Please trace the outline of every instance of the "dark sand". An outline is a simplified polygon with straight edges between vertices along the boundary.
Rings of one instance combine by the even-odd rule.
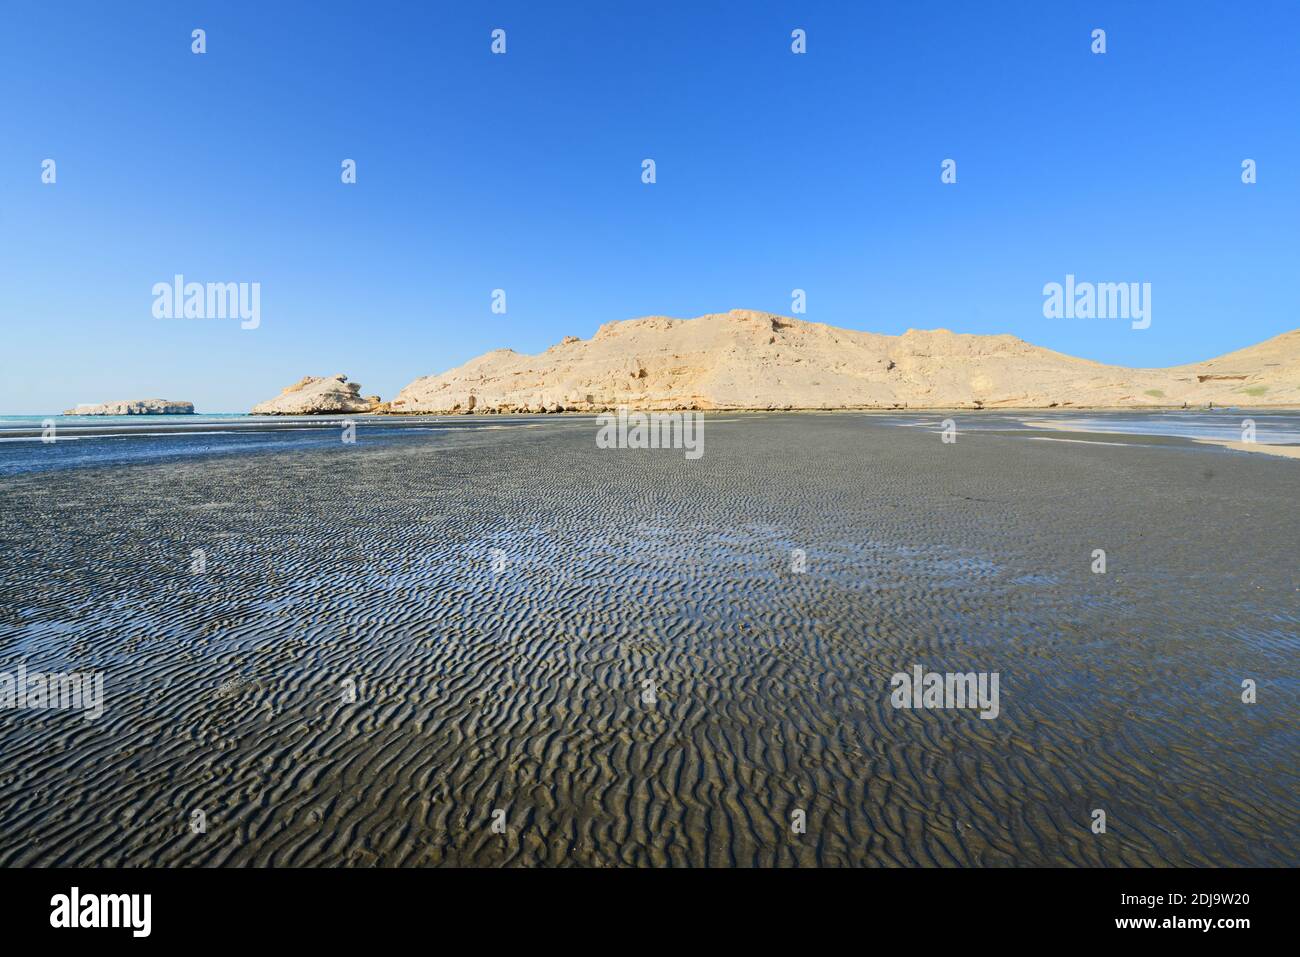
[[[714,416],[698,462],[673,451],[597,450],[593,420],[549,417],[539,427],[416,432],[325,447],[14,475],[0,479],[0,669],[104,670],[107,710],[98,722],[68,712],[0,711],[0,865],[134,865],[1298,865],[1299,464],[1166,439],[1101,446],[1026,440],[1023,434],[964,430],[955,446],[884,415]],[[919,663],[934,671],[1000,671],[1001,715],[893,709],[889,675]],[[207,575],[190,575],[190,551],[207,549]],[[1108,574],[1090,573],[1092,548],[1108,550]],[[1240,702],[1244,677],[1259,681],[1259,704]],[[807,573],[789,572],[792,548],[807,550]],[[1090,832],[1091,808],[1106,809],[1107,833]],[[356,680],[359,702],[343,703],[340,682]],[[791,833],[793,810],[807,811],[807,834]],[[506,834],[492,833],[493,809],[506,810]],[[659,689],[653,707],[639,698],[647,678]],[[207,813],[206,833],[191,832],[193,809]],[[509,563],[493,574],[493,548]]]

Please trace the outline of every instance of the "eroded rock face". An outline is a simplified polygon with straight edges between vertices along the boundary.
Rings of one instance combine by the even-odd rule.
[[[850,330],[746,309],[685,320],[657,316],[604,324],[589,341],[570,336],[539,355],[522,355],[506,348],[490,352],[444,374],[422,377],[409,384],[388,405],[393,413],[460,413],[598,411],[624,405],[641,409],[746,409],[1175,407],[1300,405],[1300,329],[1207,362],[1165,369],[1134,369],[1105,365],[1040,348],[1010,335],[966,335],[943,330],[911,330],[896,337]]]
[[[305,377],[297,383],[287,388],[277,397],[254,406],[250,413],[257,415],[301,415],[347,413],[368,413],[383,407],[379,396],[361,397],[359,383],[347,382],[347,376],[339,374],[328,377]]]
[[[64,412],[63,415],[144,415],[167,414],[194,414],[194,405],[190,402],[156,399],[143,399],[111,402],[95,405],[82,405]]]

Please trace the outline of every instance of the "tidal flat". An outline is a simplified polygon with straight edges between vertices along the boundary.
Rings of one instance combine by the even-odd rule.
[[[102,716],[11,706],[0,711],[0,865],[149,866],[1294,866],[1300,863],[1300,582],[1300,462],[1160,437],[1051,433],[955,412],[956,442],[942,442],[935,414],[710,414],[697,460],[672,449],[598,448],[594,418],[569,416],[358,422],[352,445],[328,428],[217,436],[125,436],[0,445],[0,671],[103,673]],[[913,670],[999,675],[999,708],[991,719],[970,708],[895,708],[890,679]]]

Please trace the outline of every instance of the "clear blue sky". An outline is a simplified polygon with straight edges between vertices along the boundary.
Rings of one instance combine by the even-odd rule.
[[[1128,365],[1166,365],[1210,357],[1300,326],[1300,3],[1127,2],[563,2],[539,3],[11,3],[0,36],[0,324],[0,413],[50,413],[83,402],[155,396],[196,401],[201,411],[243,411],[305,374],[345,373],[387,398],[416,376],[440,372],[493,347],[538,352],[568,333],[588,338],[602,322],[654,313],[688,317],[742,306],[789,314],[792,288],[808,290],[807,319],[891,334],[913,327],[1014,335],[1067,353]],[[1140,332],[1121,321],[1044,319],[1041,287],[1071,272],[1083,279],[1153,283],[1153,326]],[[151,287],[178,272],[192,280],[261,282],[261,328],[243,332],[235,322],[154,320]],[[507,55],[489,53],[492,28],[507,29]],[[807,29],[808,54],[790,53],[790,30]],[[340,184],[342,159],[358,161],[358,185]],[[940,162],[958,160],[958,184],[940,184]],[[1258,185],[1241,185],[1242,159],[1258,161]],[[1107,30],[1107,54],[1089,52],[1092,28]],[[491,314],[491,290],[507,290],[508,314]],[[208,53],[189,52],[194,27],[207,29]],[[57,185],[40,183],[42,159],[57,160]],[[658,183],[640,183],[644,157],[657,160]]]

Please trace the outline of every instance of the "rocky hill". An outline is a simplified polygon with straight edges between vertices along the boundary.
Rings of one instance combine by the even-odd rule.
[[[755,311],[737,310],[688,319],[652,317],[607,323],[589,341],[570,336],[539,355],[522,355],[506,348],[490,352],[442,374],[418,378],[390,402],[394,413],[443,412],[593,411],[625,405],[643,409],[1044,408],[1064,407],[1300,406],[1300,328],[1228,355],[1191,365],[1160,369],[1135,369],[1101,364],[1040,348],[1010,335],[990,336],[911,330],[898,337],[855,331]]]

